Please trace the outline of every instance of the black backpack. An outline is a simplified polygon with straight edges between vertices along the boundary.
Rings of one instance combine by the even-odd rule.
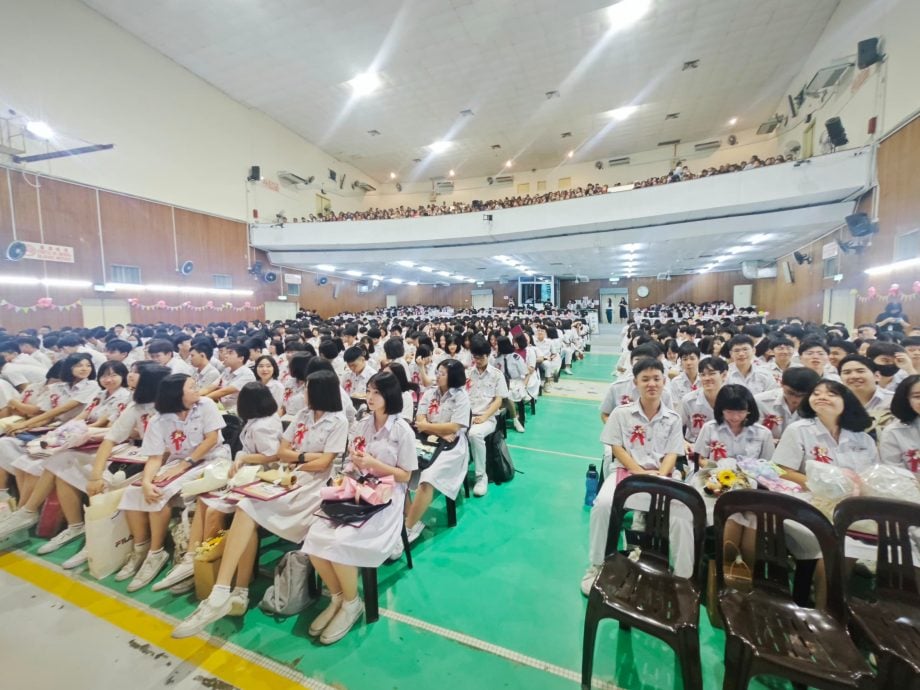
[[[489,442],[486,448],[486,474],[493,483],[498,484],[509,482],[514,478],[515,470],[505,439],[499,431],[489,435]]]
[[[226,414],[222,416],[226,426],[221,430],[224,443],[230,447],[231,453],[231,457],[235,457],[238,452],[243,448],[240,439],[241,432],[244,425],[241,419],[235,415]]]

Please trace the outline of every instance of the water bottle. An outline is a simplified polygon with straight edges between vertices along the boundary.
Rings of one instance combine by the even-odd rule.
[[[599,482],[599,475],[595,464],[590,464],[586,473],[585,488],[584,506],[593,506],[595,500],[598,492]]]

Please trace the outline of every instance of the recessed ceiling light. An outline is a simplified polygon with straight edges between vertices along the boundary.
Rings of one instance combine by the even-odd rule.
[[[732,117],[728,122],[729,126],[733,126],[737,124],[738,120],[738,118],[736,117]]]
[[[418,266],[419,270],[430,273],[434,271],[434,269],[430,267],[426,266]]]
[[[348,82],[357,96],[362,96],[370,94],[379,88],[382,82],[377,74],[373,72],[365,72],[359,74]]]
[[[437,273],[438,275],[446,277],[450,277],[450,272],[446,271],[438,271]]]
[[[439,140],[429,145],[428,148],[434,153],[441,153],[447,150],[451,146],[451,142],[444,140]]]
[[[391,180],[394,179],[396,179],[397,176],[395,172],[390,172],[389,176]]]
[[[401,284],[405,281],[399,278],[394,277],[387,279],[389,283],[390,282],[396,284]]]
[[[400,260],[395,262],[398,265],[405,267],[412,267],[415,265],[413,261],[407,260]]]
[[[26,124],[26,128],[28,132],[37,138],[47,140],[54,137],[54,132],[48,124],[42,121],[31,121]]]
[[[505,163],[505,167],[508,168],[512,167],[513,163],[513,161],[509,159]]]
[[[381,275],[376,274],[372,274],[368,277],[374,280],[382,280],[385,278]]]
[[[638,110],[638,106],[631,105],[629,106],[624,106],[607,112],[607,115],[612,119],[619,122],[626,120]]]
[[[646,14],[650,8],[651,4],[651,0],[621,0],[607,9],[607,13],[611,26],[611,30],[616,31],[624,29],[634,24]]]
[[[574,152],[575,151],[571,150],[567,153],[567,157],[571,159],[574,155]]]
[[[417,286],[419,282],[415,281],[408,281],[406,284],[410,286]]]
[[[453,177],[455,176],[455,172],[452,168],[451,170],[449,170],[448,175],[449,177]]]
[[[623,245],[623,249],[624,249],[629,252],[632,252],[637,250],[641,248],[642,246],[641,244],[635,243],[631,243],[633,244],[629,244]]]
[[[348,270],[344,272],[346,273],[344,274],[355,277],[359,277],[363,275],[363,273],[359,271],[355,270]]]
[[[328,272],[332,272],[336,270],[336,268],[334,265],[324,264],[316,265],[316,269],[321,271]]]

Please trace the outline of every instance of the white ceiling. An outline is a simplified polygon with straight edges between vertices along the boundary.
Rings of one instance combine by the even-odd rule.
[[[840,0],[651,0],[650,12],[629,30],[611,31],[608,10],[613,0],[204,0],[197,1],[83,0],[85,3],[241,103],[259,109],[339,159],[355,165],[380,182],[395,170],[404,181],[445,175],[452,167],[460,177],[485,176],[500,171],[506,159],[513,158],[515,169],[554,167],[574,148],[574,163],[654,148],[661,140],[695,141],[728,132],[728,119],[738,117],[737,129],[749,128],[768,118],[825,27]],[[372,94],[356,100],[346,82],[369,68],[379,72],[384,86]],[[614,123],[602,113],[627,105],[639,105],[639,111],[625,122]],[[449,151],[435,156],[425,146],[442,138],[453,142]],[[700,60],[699,69],[681,71],[687,60]],[[557,89],[559,98],[547,99],[544,93]],[[460,110],[473,109],[474,117],[461,117]],[[677,120],[664,120],[673,111],[681,114]]]

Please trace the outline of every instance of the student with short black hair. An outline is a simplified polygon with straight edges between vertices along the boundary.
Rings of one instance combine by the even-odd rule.
[[[714,419],[704,425],[694,445],[694,449],[701,459],[701,464],[715,464],[719,461],[731,458],[738,459],[760,459],[769,460],[775,451],[771,432],[759,423],[759,411],[754,397],[746,387],[735,384],[727,384],[718,391],[714,408]]]
[[[869,414],[878,419],[890,410],[893,393],[879,386],[878,381],[877,366],[871,359],[855,354],[850,354],[843,358],[839,364],[840,377],[845,386],[851,390]]]
[[[191,366],[180,357],[176,356],[175,346],[171,340],[162,338],[150,341],[147,346],[147,351],[152,361],[163,366],[167,366],[175,374],[180,374],[193,375],[194,371]]]
[[[828,339],[827,344],[829,349],[828,358],[831,365],[839,372],[839,366],[842,359],[851,354],[857,354],[857,347],[854,343],[838,337]]]
[[[238,344],[229,344],[225,346],[224,364],[225,368],[218,382],[203,390],[201,394],[215,401],[219,401],[226,411],[232,411],[235,407],[238,394],[243,385],[256,379],[252,370],[246,365],[249,358],[249,350],[246,346]]]
[[[367,382],[376,371],[368,362],[366,350],[358,344],[349,348],[344,352],[343,357],[346,366],[346,370],[341,378],[341,385],[350,396],[361,396],[365,394]]]
[[[670,382],[670,388],[673,400],[680,401],[689,393],[698,389],[700,383],[699,376],[700,349],[690,340],[679,344],[677,351],[680,364],[680,371]]]
[[[876,364],[876,370],[879,375],[879,386],[893,392],[901,381],[908,376],[917,373],[913,369],[913,365],[910,357],[902,346],[893,342],[875,341],[868,348],[866,356]]]
[[[200,390],[206,390],[218,383],[220,379],[220,372],[215,368],[211,362],[213,355],[213,349],[205,340],[197,340],[191,345],[189,353],[189,363],[194,369],[194,377]]]
[[[727,378],[728,365],[723,359],[712,357],[706,357],[699,364],[699,378],[700,384],[698,389],[685,394],[679,405],[685,441],[685,454],[694,453],[693,444],[698,437],[704,425],[715,418],[714,409],[718,393],[724,385]]]
[[[801,342],[799,348],[799,356],[802,366],[810,369],[823,378],[827,378],[833,380],[839,380],[839,376],[837,370],[829,363],[829,348],[823,340],[809,337]]]
[[[274,358],[269,355],[261,355],[254,362],[253,368],[257,381],[266,386],[275,398],[279,411],[283,405],[284,399],[284,387],[278,379],[280,373],[278,365]]]
[[[880,431],[879,450],[881,463],[905,468],[916,474],[920,473],[920,375],[910,375],[898,385],[891,402],[891,412],[897,420]]]
[[[726,346],[731,358],[727,382],[739,384],[746,387],[754,394],[773,389],[778,387],[772,375],[761,368],[754,366],[754,343],[751,337],[746,335],[735,335],[728,342]]]

